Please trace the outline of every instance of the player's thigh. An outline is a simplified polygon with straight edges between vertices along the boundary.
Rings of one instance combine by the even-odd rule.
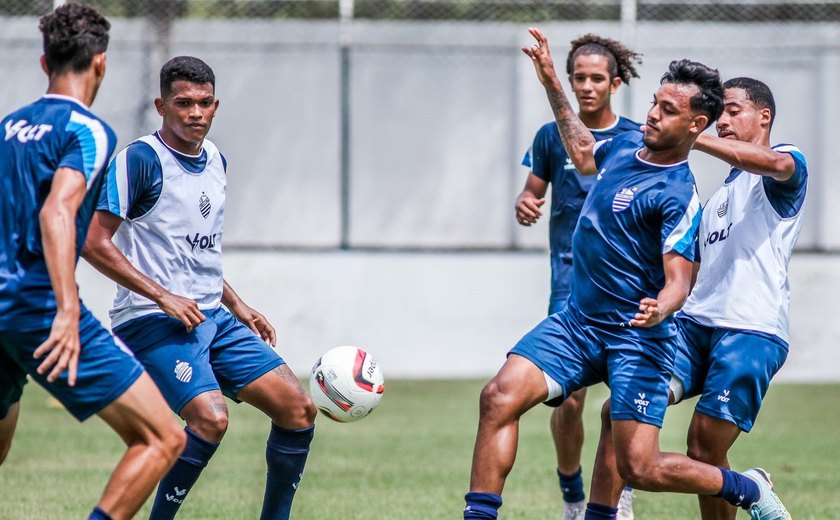
[[[12,439],[14,435],[19,414],[20,405],[19,401],[7,407],[5,414],[0,420],[0,465],[4,462],[10,450]]]
[[[709,355],[712,345],[713,328],[704,326],[684,316],[678,316],[675,320],[677,328],[676,349],[674,359],[673,378],[677,381],[674,383],[676,403],[701,394],[709,367]]]
[[[285,398],[298,399],[298,390],[302,391],[299,383],[289,370],[275,370],[286,363],[275,350],[246,326],[238,321],[227,311],[222,308],[206,313],[208,320],[216,324],[217,332],[210,349],[211,362],[215,376],[224,394],[236,400],[243,400],[241,393],[244,388],[264,376],[268,376],[260,388],[274,386],[276,392],[280,392]],[[274,370],[276,375],[269,375]]]
[[[77,380],[74,386],[68,385],[67,372],[62,373],[55,382],[48,382],[45,375],[37,374],[37,367],[41,361],[33,358],[34,351],[50,334],[49,328],[6,335],[4,339],[7,345],[6,351],[31,378],[37,382],[58,400],[73,416],[82,421],[101,410],[112,402],[137,380],[143,372],[142,366],[130,353],[117,344],[115,340],[83,305],[81,311],[79,325],[79,334],[81,349],[79,356]]]
[[[549,389],[546,401],[551,406],[558,406],[566,396],[579,389],[603,381],[606,374],[604,354],[596,334],[588,327],[581,324],[566,307],[559,312],[548,317],[529,332],[510,350],[509,355],[518,355],[530,361],[542,371]]]
[[[764,334],[752,332],[728,330],[721,333],[710,354],[710,365],[703,391],[696,408],[700,412],[732,423],[745,431],[750,431],[754,423],[771,380],[784,363],[788,353],[788,345],[778,338]]]
[[[168,445],[170,449],[183,444],[182,431],[156,385],[148,374],[142,373],[137,380],[108,405],[98,412],[99,417],[115,430],[128,446],[138,443]]]
[[[208,320],[202,323],[188,333],[182,322],[174,318],[161,314],[155,314],[136,318],[115,328],[115,332],[147,370],[171,409],[180,415],[185,405],[201,394],[220,389],[211,364],[210,348],[217,330],[215,324]]]
[[[272,419],[275,424],[285,428],[303,428],[311,425],[317,412],[315,406],[297,378],[287,365],[283,364],[275,367],[244,386],[238,391],[236,398],[251,405],[262,411]]]
[[[611,416],[612,420],[629,420],[661,427],[669,397],[669,384],[673,367],[673,339],[659,339],[616,335],[610,339],[607,357],[608,361]]]

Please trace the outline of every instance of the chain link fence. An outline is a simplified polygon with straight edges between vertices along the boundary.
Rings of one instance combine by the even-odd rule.
[[[672,59],[688,57],[718,68],[724,77],[750,75],[766,81],[775,92],[779,109],[773,140],[798,144],[810,159],[811,190],[800,249],[840,250],[840,232],[831,225],[840,215],[829,194],[840,188],[827,169],[840,161],[829,125],[840,116],[840,104],[831,88],[840,78],[840,1],[578,0],[531,1],[441,0],[99,0],[90,2],[113,21],[108,75],[93,108],[117,129],[121,145],[160,126],[153,104],[159,67],[172,56],[188,53],[202,58],[215,69],[221,108],[210,136],[228,158],[230,179],[224,245],[244,248],[513,249],[546,247],[547,225],[519,229],[513,218],[513,201],[528,173],[519,163],[538,127],[552,117],[544,95],[519,47],[529,43],[526,27],[538,24],[549,36],[556,56],[564,56],[569,41],[588,31],[619,39],[645,56],[640,79],[621,89],[615,100],[619,113],[641,121],[660,77]],[[41,49],[36,19],[55,5],[50,0],[0,0],[0,62],[5,78],[0,84],[0,106],[5,113],[35,98],[47,84],[37,62]],[[724,177],[729,167],[693,152],[691,162],[702,195],[708,195]]]

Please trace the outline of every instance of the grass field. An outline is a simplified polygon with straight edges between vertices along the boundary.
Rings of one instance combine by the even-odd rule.
[[[471,454],[477,421],[477,398],[482,381],[388,381],[382,405],[363,422],[344,426],[319,417],[313,449],[293,510],[295,519],[385,520],[398,519],[460,519],[463,493],[467,490]],[[18,429],[11,454],[0,471],[0,519],[86,519],[122,449],[119,439],[97,418],[80,426],[36,385],[29,384],[25,392]],[[795,519],[840,519],[840,471],[837,464],[840,445],[840,385],[778,385],[772,387],[755,430],[738,441],[731,457],[737,470],[760,464],[772,472],[777,487]],[[263,450],[269,421],[246,405],[231,406],[231,424],[225,441],[182,508],[180,519],[255,519],[259,516],[264,480]],[[554,473],[554,456],[548,432],[548,408],[540,406],[522,418],[519,457],[505,489],[502,519],[559,519],[560,497]],[[640,493],[635,503],[639,520],[697,518],[695,497]],[[685,433],[692,406],[685,403],[670,410],[663,433],[663,448],[683,451]],[[597,409],[607,390],[597,386],[590,394],[586,417],[587,437],[583,468],[589,476],[597,427]],[[147,503],[140,516],[149,516]]]

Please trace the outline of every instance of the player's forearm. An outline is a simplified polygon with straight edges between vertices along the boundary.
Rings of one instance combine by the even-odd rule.
[[[80,311],[80,304],[75,277],[75,239],[76,233],[75,214],[71,209],[61,204],[46,204],[40,213],[39,217],[45,261],[56,300],[58,312],[74,313],[78,315]]]
[[[587,127],[583,124],[576,114],[559,81],[555,80],[547,84],[545,88],[548,99],[553,111],[565,150],[579,172],[584,175],[594,174],[596,171],[592,149],[596,141]]]
[[[694,148],[724,161],[733,166],[754,174],[769,176],[777,180],[787,180],[793,175],[795,166],[791,157],[787,154],[779,153],[768,147],[752,143],[716,137],[708,134],[702,134],[696,141]]]
[[[110,239],[98,241],[88,241],[82,253],[83,258],[101,273],[118,284],[157,303],[168,292],[163,287],[134,267]]]
[[[681,309],[685,302],[688,296],[690,288],[690,280],[681,280],[667,280],[665,285],[658,295],[657,299],[659,312],[663,318],[671,315]]]
[[[229,309],[243,303],[242,299],[236,293],[227,281],[223,279],[223,290],[221,300],[222,304],[229,308]]]

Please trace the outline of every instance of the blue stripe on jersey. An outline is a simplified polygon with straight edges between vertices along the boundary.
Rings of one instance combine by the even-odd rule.
[[[108,137],[102,124],[97,120],[84,115],[76,111],[72,111],[65,129],[67,132],[75,135],[81,151],[83,172],[89,187],[94,175],[99,173],[107,160],[108,150]],[[66,166],[73,167],[62,163],[59,167]]]
[[[807,164],[804,154],[796,146],[788,144],[781,144],[773,147],[776,152],[787,153],[793,157],[795,165],[795,171],[791,178],[784,181],[778,181],[766,176],[762,179],[765,192],[771,205],[779,216],[783,218],[792,218],[799,213],[804,203],[807,189]]]

